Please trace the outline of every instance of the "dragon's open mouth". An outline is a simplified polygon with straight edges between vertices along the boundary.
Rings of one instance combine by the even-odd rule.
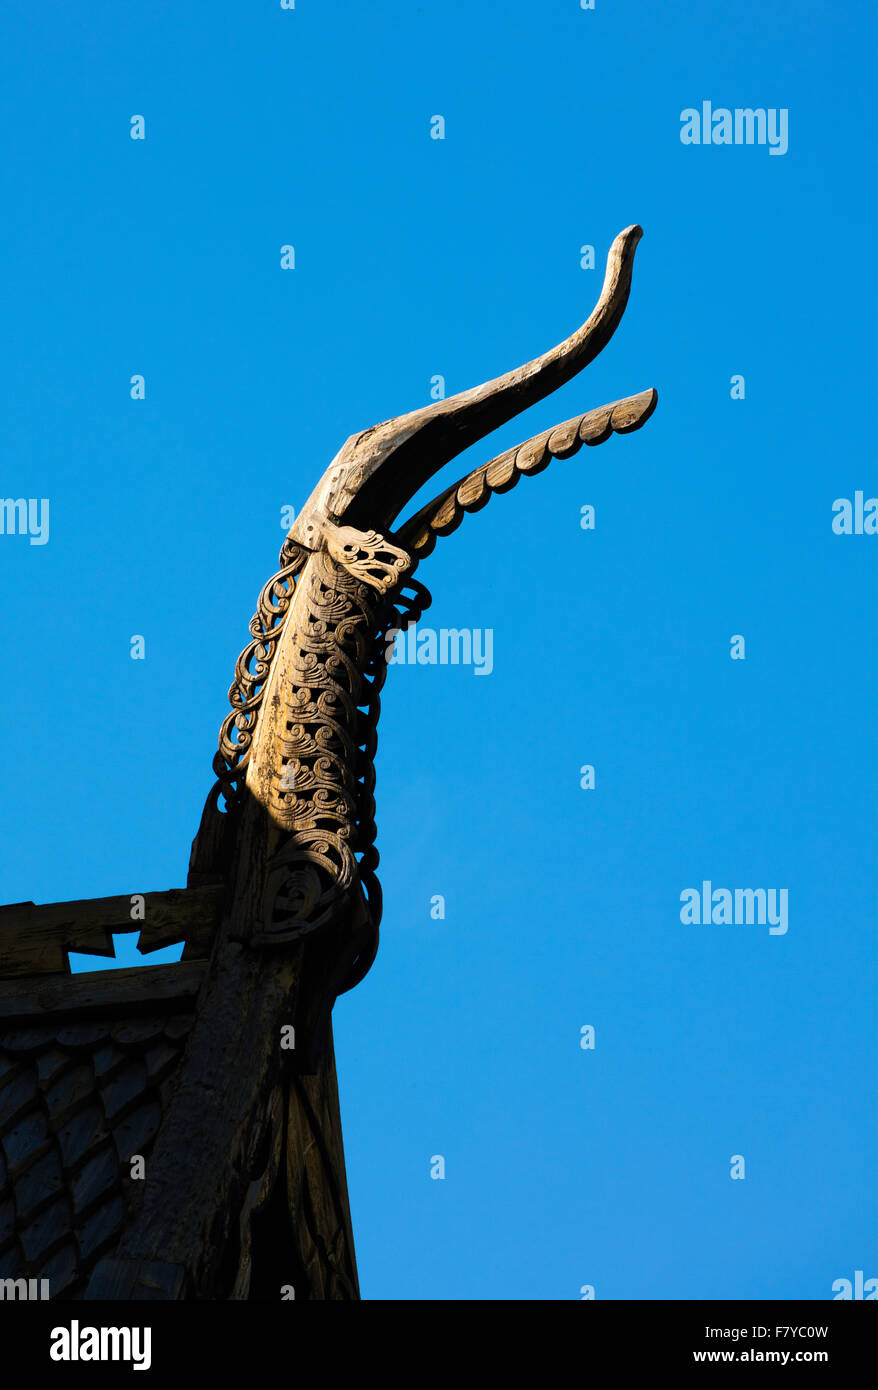
[[[333,461],[293,526],[290,538],[309,549],[317,549],[327,528],[338,527],[388,534],[397,517],[425,483],[458,454],[571,379],[597,356],[613,335],[628,302],[635,250],[643,232],[636,224],[619,233],[610,249],[602,293],[591,315],[575,333],[550,351],[498,378],[405,415],[397,416],[349,438]],[[539,472],[552,457],[567,457],[584,444],[597,444],[614,432],[627,433],[641,426],[656,407],[656,391],[650,390],[591,411],[554,428],[499,456],[444,492],[401,526],[395,541],[420,555],[428,554],[437,537],[456,528],[463,511],[479,510],[492,492],[508,490],[522,473]]]
[[[438,537],[451,534],[461,523],[464,513],[480,511],[494,494],[511,490],[522,475],[534,475],[544,470],[553,458],[567,458],[578,452],[583,445],[595,446],[607,440],[614,433],[630,433],[640,428],[654,411],[658,399],[656,390],[651,388],[639,394],[600,407],[552,428],[509,450],[471,473],[434,499],[400,527],[393,539],[416,559],[430,555]]]

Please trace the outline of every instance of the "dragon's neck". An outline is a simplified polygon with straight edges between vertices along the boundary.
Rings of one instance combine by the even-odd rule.
[[[381,594],[349,573],[324,550],[311,555],[299,577],[268,676],[246,770],[245,784],[249,798],[267,814],[265,893],[262,930],[268,938],[289,941],[309,933],[333,918],[360,876],[359,858],[367,857],[375,837],[372,760],[376,744],[377,694],[385,672],[375,670],[374,654],[388,606]]]
[[[247,939],[265,944],[291,942],[347,915],[356,897],[360,914],[376,932],[380,916],[380,891],[376,876],[374,766],[381,689],[387,672],[385,632],[418,618],[430,595],[411,578],[379,586],[364,579],[364,560],[349,562],[348,549],[340,550],[344,563],[326,548],[311,552],[288,540],[281,552],[281,569],[264,587],[250,630],[254,638],[239,659],[214,766],[219,779],[208,800],[190,865],[190,883],[221,875],[231,884],[234,902],[248,906],[234,915],[251,922]]]

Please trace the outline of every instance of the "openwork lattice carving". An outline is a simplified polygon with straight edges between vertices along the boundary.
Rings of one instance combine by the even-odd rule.
[[[243,649],[236,663],[234,680],[227,695],[232,709],[221,725],[218,751],[213,760],[213,769],[218,779],[212,794],[215,800],[220,793],[228,804],[233,804],[240,795],[239,780],[245,769],[272,661],[288,615],[297,579],[308,558],[308,551],[288,536],[280,550],[279,569],[263,587],[249,629],[253,640]]]
[[[385,632],[391,625],[416,619],[430,601],[426,589],[409,579],[410,597],[401,592],[394,603],[386,582],[377,593],[374,578],[364,583],[360,564],[345,568],[328,550],[315,555],[298,593],[294,626],[282,655],[283,667],[277,683],[278,721],[277,755],[271,783],[271,819],[288,833],[271,860],[266,881],[262,939],[290,942],[328,923],[358,883],[364,891],[373,928],[377,931],[381,913],[380,889],[376,875],[374,768],[381,691],[387,672]],[[393,572],[401,578],[403,566],[397,562]]]

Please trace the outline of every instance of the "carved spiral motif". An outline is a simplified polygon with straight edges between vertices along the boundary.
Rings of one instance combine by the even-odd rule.
[[[249,937],[254,944],[289,943],[332,921],[343,904],[350,905],[359,883],[363,892],[358,928],[337,993],[355,985],[374,959],[381,913],[381,893],[377,875],[374,762],[381,689],[387,674],[386,631],[416,621],[431,601],[428,591],[403,571],[411,565],[405,552],[368,532],[356,546],[350,528],[332,528],[326,550],[310,551],[288,539],[281,550],[279,570],[263,588],[250,628],[252,640],[238,658],[229,695],[231,711],[223,723],[213,766],[218,779],[207,801],[216,816],[221,795],[229,809],[239,805],[269,676],[284,638],[284,673],[276,691],[282,706],[271,713],[277,735],[268,743],[271,819],[286,832],[268,866],[261,921]],[[296,632],[286,630],[295,587],[305,584],[296,601]]]
[[[213,794],[221,794],[228,805],[234,804],[240,796],[239,782],[246,766],[264,691],[279,638],[283,631],[298,577],[310,553],[288,537],[281,548],[279,559],[280,569],[263,587],[249,630],[253,639],[241,653],[236,663],[234,680],[228,692],[231,712],[224,720],[220,730],[218,752],[214,755],[213,769],[219,780]]]
[[[273,779],[272,816],[290,832],[272,859],[267,880],[263,931],[267,940],[293,941],[331,920],[339,903],[347,897],[358,875],[360,782],[363,740],[362,713],[364,672],[384,604],[379,594],[324,551],[314,555],[304,582],[308,585],[298,598],[295,636],[280,693],[286,728],[280,740],[281,761]]]
[[[430,601],[428,591],[409,578],[402,587],[412,592],[383,596],[327,553],[315,554],[298,601],[292,667],[286,671],[280,696],[287,719],[279,744],[280,762],[272,781],[272,811],[275,822],[287,828],[290,833],[273,857],[267,881],[262,941],[287,942],[305,936],[330,920],[358,881],[364,889],[372,937],[376,939],[381,913],[381,893],[376,874],[374,768],[381,690],[387,673],[385,631],[415,620]]]

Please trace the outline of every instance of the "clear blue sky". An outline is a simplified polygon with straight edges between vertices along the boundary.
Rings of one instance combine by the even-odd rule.
[[[586,373],[450,467],[427,493],[512,444],[592,406],[656,385],[660,407],[643,431],[554,465],[464,524],[419,570],[434,594],[430,625],[494,629],[494,669],[394,666],[384,691],[376,790],[386,912],[374,970],[334,1012],[344,1134],[362,1290],[365,1298],[576,1299],[588,1283],[600,1298],[831,1298],[834,1279],[878,1276],[875,1193],[876,537],[832,534],[832,501],[878,493],[872,413],[875,374],[874,7],[756,0],[729,6],[620,0],[440,4],[76,3],[43,7],[7,0],[2,19],[3,496],[50,498],[50,542],[0,536],[0,645],[7,692],[2,901],[50,901],[182,886],[235,664],[260,587],[276,567],[282,505],[299,506],[348,434],[428,401],[431,376],[443,374],[450,395],[556,344],[591,311],[611,238],[632,221],[644,226],[629,308],[615,339]],[[789,110],[789,149],[682,145],[680,112],[702,104]],[[789,929],[680,923],[680,892],[706,879],[716,886],[789,889]],[[730,660],[731,635],[746,637],[746,661]],[[595,245],[599,269],[580,269],[583,244]],[[296,270],[280,270],[281,245],[295,245]],[[131,635],[145,636],[146,660],[129,659]],[[583,504],[597,508],[594,533],[579,528]],[[730,1180],[731,1155],[745,1156],[746,1180]],[[582,764],[596,766],[596,789],[579,788]],[[445,895],[445,921],[430,919],[431,895]],[[129,139],[133,114],[145,116],[146,140]],[[146,399],[129,399],[134,373],[145,375]],[[445,1156],[446,1180],[429,1178],[433,1154]],[[433,115],[445,116],[446,140],[429,139]],[[746,399],[730,399],[732,375],[744,375]],[[597,1029],[593,1052],[578,1045],[585,1024]]]

